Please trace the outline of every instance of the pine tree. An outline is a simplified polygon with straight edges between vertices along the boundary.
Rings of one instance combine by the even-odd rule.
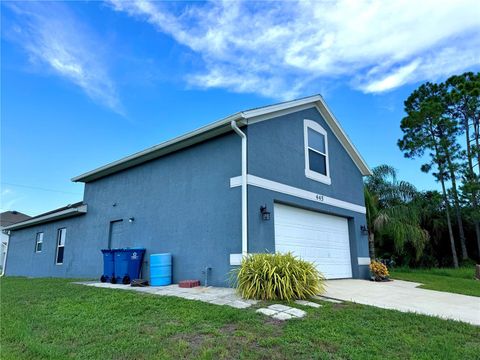
[[[480,73],[475,73],[469,72],[459,76],[452,76],[446,81],[447,95],[448,115],[453,119],[457,121],[465,136],[465,152],[466,164],[463,165],[463,181],[462,190],[466,198],[468,198],[472,208],[471,212],[476,234],[477,252],[480,258],[480,211],[479,204],[480,182],[480,174],[478,165],[479,157],[479,147],[480,99]],[[473,165],[476,158],[477,164]]]
[[[458,268],[458,260],[450,215],[450,203],[446,186],[446,181],[456,179],[455,162],[459,149],[455,141],[458,133],[458,128],[455,121],[445,115],[445,86],[431,83],[426,83],[413,92],[404,103],[407,116],[401,120],[401,129],[404,134],[403,138],[398,141],[399,148],[404,152],[404,157],[413,158],[423,157],[427,151],[430,158],[430,162],[421,166],[422,171],[429,172],[434,166],[437,170],[433,174],[441,185],[447,221],[453,265]],[[461,219],[459,209],[456,207],[458,217]]]

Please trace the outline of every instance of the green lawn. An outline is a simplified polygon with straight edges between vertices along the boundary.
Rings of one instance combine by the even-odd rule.
[[[186,358],[215,359],[392,359],[477,359],[480,352],[480,328],[457,322],[358,305],[325,303],[320,309],[304,308],[308,313],[307,318],[278,322],[257,313],[253,309],[241,310],[171,297],[163,297],[119,290],[103,289],[72,284],[65,279],[40,279],[6,278],[1,280],[1,359],[45,359],[49,358],[102,359],[182,359]]]
[[[407,268],[397,268],[390,271],[391,278],[422,283],[422,288],[441,291],[456,293],[480,297],[480,281],[474,279],[475,269],[473,266],[469,266],[456,269],[452,268],[415,269]]]

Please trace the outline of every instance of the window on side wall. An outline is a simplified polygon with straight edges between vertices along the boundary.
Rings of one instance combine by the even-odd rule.
[[[43,243],[44,233],[42,232],[38,232],[36,235],[35,247],[35,251],[36,253],[40,253],[42,251]]]
[[[64,250],[66,235],[66,228],[59,228],[57,232],[57,243],[56,260],[56,264],[59,265],[63,264],[64,254]]]
[[[331,184],[329,168],[328,143],[327,133],[325,129],[316,122],[309,120],[304,120],[304,133],[305,155],[305,175],[309,178],[327,184]]]

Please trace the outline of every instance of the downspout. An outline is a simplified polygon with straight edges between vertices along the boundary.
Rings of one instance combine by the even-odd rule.
[[[2,270],[0,276],[1,277],[3,277],[5,273],[5,269],[7,260],[9,246],[10,240],[10,236],[8,236],[8,240],[6,246],[4,260],[3,258]],[[10,235],[10,232],[7,234]]]
[[[242,143],[242,168],[241,172],[242,182],[242,242],[242,256],[246,256],[248,253],[248,239],[247,202],[248,197],[247,196],[247,137],[245,133],[241,131],[236,122],[237,121],[231,121],[231,126],[234,131],[241,137]]]

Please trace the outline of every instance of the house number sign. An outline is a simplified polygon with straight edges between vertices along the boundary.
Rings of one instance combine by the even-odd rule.
[[[315,197],[317,201],[323,202],[324,200],[324,199],[323,195],[318,194],[317,193]]]

